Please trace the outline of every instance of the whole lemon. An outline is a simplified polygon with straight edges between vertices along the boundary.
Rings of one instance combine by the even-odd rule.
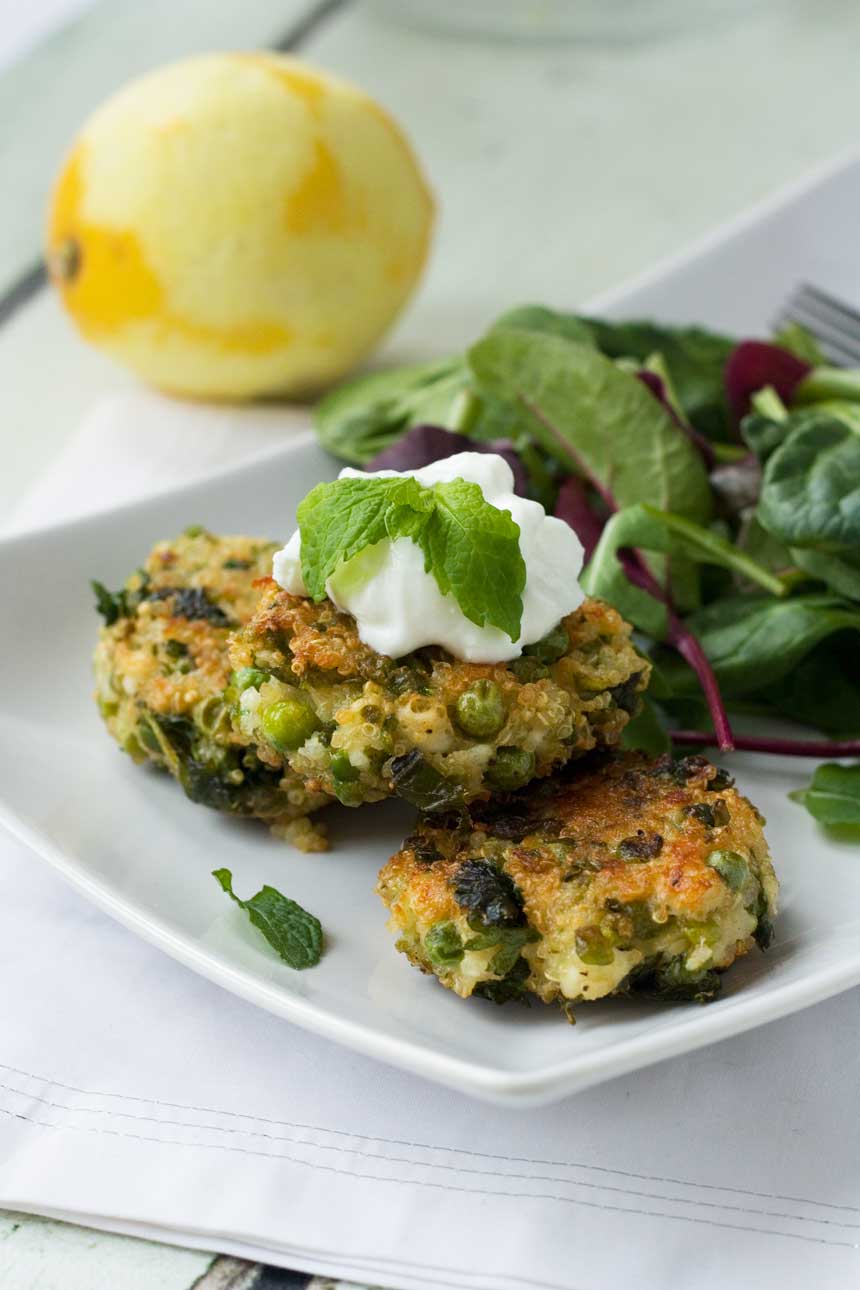
[[[411,149],[393,121],[372,99],[351,85],[284,55],[253,53],[205,55],[165,67],[130,84],[96,111],[79,133],[59,175],[48,212],[47,257],[51,276],[83,337],[167,391],[200,397],[239,399],[270,394],[307,395],[340,377],[372,347],[409,297],[425,262],[433,217],[433,201]]]

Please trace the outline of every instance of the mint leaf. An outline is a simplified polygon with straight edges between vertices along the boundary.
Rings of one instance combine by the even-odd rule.
[[[266,884],[250,900],[245,901],[236,896],[232,887],[232,874],[227,868],[213,870],[213,875],[230,898],[247,912],[251,922],[262,934],[287,965],[299,971],[316,965],[321,958],[323,946],[323,932],[319,920],[296,903]]]
[[[487,503],[478,484],[458,479],[433,486],[436,507],[420,537],[427,571],[433,573],[443,594],[452,593],[465,616],[480,627],[489,625],[502,629],[513,641],[519,637],[522,612],[522,595],[526,579],[525,563],[519,549],[519,528],[509,513]]]
[[[860,764],[846,766],[836,763],[827,763],[817,767],[810,784],[804,789],[793,791],[789,795],[792,799],[805,807],[815,819],[826,826],[860,826]]]
[[[391,512],[403,509],[421,512],[427,508],[420,500],[421,486],[412,478],[362,479],[347,478],[317,485],[300,504],[297,515],[301,536],[302,575],[309,594],[318,602],[326,596],[325,583],[338,566],[363,550],[389,536],[387,521]]]
[[[433,575],[442,593],[453,595],[464,615],[478,626],[494,626],[516,640],[520,633],[526,569],[519,545],[519,527],[508,512],[487,503],[478,484],[459,479],[425,488],[412,477],[344,479],[316,486],[298,508],[303,579],[309,595],[320,601],[326,594],[326,582],[341,564],[384,539],[407,537],[418,545],[425,556],[425,570]]]

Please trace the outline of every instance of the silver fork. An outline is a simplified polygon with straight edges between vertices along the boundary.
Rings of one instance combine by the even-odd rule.
[[[777,317],[776,326],[780,328],[792,322],[800,324],[814,336],[826,358],[836,366],[860,366],[860,312],[822,289],[807,283],[801,283],[791,294]]]

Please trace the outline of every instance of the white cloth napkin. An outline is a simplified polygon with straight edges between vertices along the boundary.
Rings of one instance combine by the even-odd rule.
[[[860,1034],[857,990],[785,1021],[641,1072],[542,1110],[497,1110],[371,1062],[302,1032],[196,977],[89,906],[45,865],[4,835],[0,839],[0,1161],[0,1205],[382,1286],[556,1290],[739,1290],[843,1290],[860,1283]],[[242,412],[171,406],[169,422],[161,425],[154,396],[134,396],[97,411],[52,473],[19,508],[22,525],[153,489],[168,462],[173,481],[267,449],[286,432],[288,416],[280,411]]]

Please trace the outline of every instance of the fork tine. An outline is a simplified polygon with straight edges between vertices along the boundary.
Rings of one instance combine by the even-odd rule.
[[[795,305],[786,308],[779,317],[778,325],[781,326],[788,322],[796,322],[803,326],[815,337],[828,360],[838,365],[847,365],[851,366],[860,364],[860,337],[855,343],[849,342],[819,317]]]
[[[821,288],[809,283],[801,285],[801,292],[808,297],[817,301],[822,308],[832,314],[837,321],[845,321],[847,325],[853,324],[854,331],[860,335],[860,311],[833,296]]]
[[[789,298],[780,315],[779,324],[792,321],[799,323],[808,329],[818,340],[826,357],[837,364],[857,365],[860,361],[860,312],[819,288],[805,282],[799,286]]]

